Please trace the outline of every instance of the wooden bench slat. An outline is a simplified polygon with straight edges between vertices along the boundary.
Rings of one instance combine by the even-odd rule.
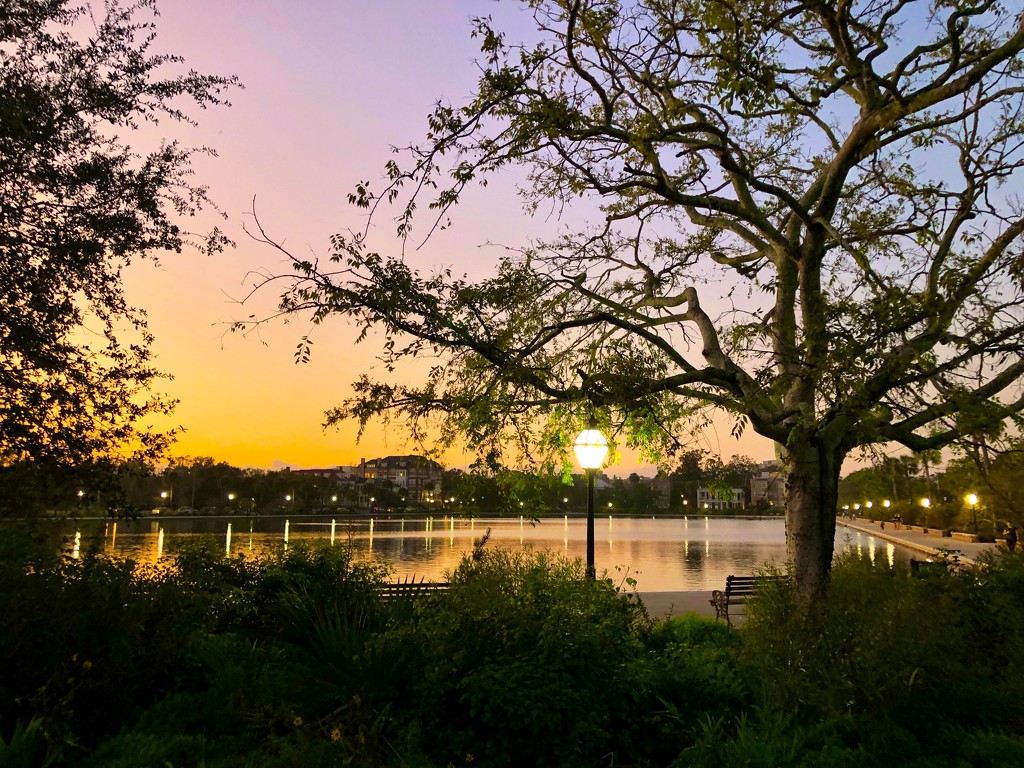
[[[726,585],[725,590],[713,590],[710,602],[716,611],[716,619],[726,618],[727,623],[731,626],[730,606],[745,604],[750,597],[754,596],[761,587],[780,581],[783,577],[779,576],[757,576],[729,575],[726,579]]]
[[[378,594],[384,598],[404,596],[419,596],[447,591],[451,587],[448,582],[423,582],[409,581],[405,582],[392,582],[381,585],[377,590]]]

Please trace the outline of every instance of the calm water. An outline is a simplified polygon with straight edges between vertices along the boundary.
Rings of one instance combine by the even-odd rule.
[[[217,537],[227,553],[261,555],[295,543],[319,540],[350,545],[358,559],[386,561],[393,567],[393,579],[411,577],[440,581],[472,548],[474,540],[491,528],[490,546],[556,551],[572,558],[585,558],[586,524],[583,518],[547,518],[536,524],[509,518],[471,520],[445,517],[410,519],[386,518],[350,520],[325,516],[299,516],[292,518],[150,518],[134,521],[92,521],[92,533],[105,555],[152,563],[172,555],[175,543],[200,534]],[[595,527],[595,556],[598,573],[604,571],[617,582],[627,577],[636,578],[638,591],[710,590],[720,588],[729,573],[750,573],[768,562],[785,560],[784,525],[782,519],[690,518],[617,518],[598,518]],[[836,548],[852,547],[875,562],[891,564],[909,559],[910,554],[881,539],[839,528]],[[82,521],[82,533],[69,536],[69,552],[75,557],[90,537],[90,522]]]

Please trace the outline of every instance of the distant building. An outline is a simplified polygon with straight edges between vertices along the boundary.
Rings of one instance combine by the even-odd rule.
[[[440,493],[444,469],[439,463],[418,455],[403,455],[361,460],[360,464],[355,468],[364,481],[387,481],[405,490],[408,502],[426,501],[430,492]]]
[[[716,492],[702,486],[698,486],[697,491],[697,495],[698,509],[702,510],[707,509],[712,510],[735,509],[742,509],[745,505],[745,494],[743,488],[730,488],[731,497],[727,499],[719,498]]]
[[[648,480],[649,486],[653,492],[654,496],[653,506],[660,511],[666,511],[669,509],[672,492],[671,478],[667,475],[659,475]]]
[[[354,483],[357,479],[361,479],[361,475],[359,467],[353,466],[339,466],[332,468],[321,468],[301,469],[291,470],[293,474],[308,475],[326,478],[332,480],[340,485]]]
[[[763,471],[750,479],[750,491],[751,503],[755,505],[762,503],[775,507],[784,507],[784,479],[779,471]]]

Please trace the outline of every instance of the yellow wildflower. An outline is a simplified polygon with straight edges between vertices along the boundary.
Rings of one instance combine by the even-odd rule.
[[[296,716],[293,720],[293,725],[297,728],[302,726],[304,722],[301,716]]]
[[[330,735],[331,741],[336,743],[341,741],[341,733],[339,728],[335,727],[335,728],[331,730]]]

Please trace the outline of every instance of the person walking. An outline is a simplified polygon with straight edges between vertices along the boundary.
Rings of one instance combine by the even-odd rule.
[[[1010,523],[1005,533],[1005,541],[1007,548],[1010,552],[1014,552],[1017,542],[1017,533],[1013,524]]]

